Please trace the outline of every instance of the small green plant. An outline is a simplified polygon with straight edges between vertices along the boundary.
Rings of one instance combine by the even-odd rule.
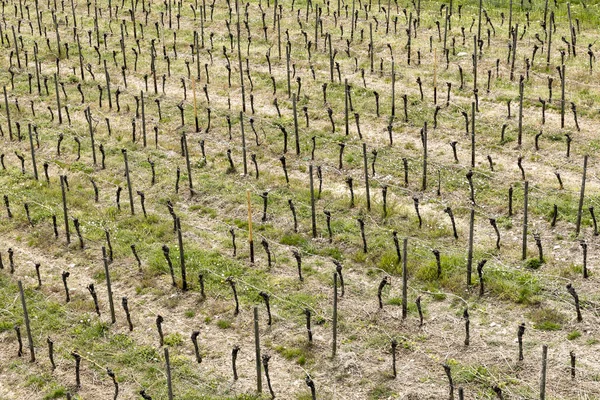
[[[221,329],[227,329],[231,327],[231,322],[228,320],[221,319],[217,321],[217,326]]]
[[[183,338],[181,334],[179,333],[171,333],[173,334],[169,334],[164,337],[164,345],[169,346],[173,347],[181,345],[183,342]]]
[[[295,347],[276,346],[275,350],[280,354],[287,360],[295,360],[297,364],[302,365],[306,364],[306,357],[304,349]]]
[[[524,265],[526,268],[536,270],[540,268],[543,263],[544,262],[538,259],[540,258],[530,258],[525,261]]]
[[[389,387],[381,383],[380,383],[371,390],[369,392],[369,399],[373,399],[374,400],[379,399],[392,398],[394,394],[393,390]]]
[[[528,313],[527,316],[534,324],[534,328],[539,330],[552,331],[559,330],[562,328],[562,324],[565,322],[566,318],[562,313],[553,308],[547,307],[540,307],[535,310]]]
[[[577,330],[574,330],[567,335],[567,339],[570,340],[574,340],[580,337],[581,337],[582,333]]]

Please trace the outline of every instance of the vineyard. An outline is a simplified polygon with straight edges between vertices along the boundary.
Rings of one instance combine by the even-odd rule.
[[[600,4],[592,1],[503,1],[279,0],[116,0],[84,1],[2,0],[0,28],[0,274],[0,399],[600,399],[600,243],[596,212],[600,212],[600,139],[594,132],[600,123],[597,48]]]

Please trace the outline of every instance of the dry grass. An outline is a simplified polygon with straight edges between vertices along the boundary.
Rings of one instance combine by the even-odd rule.
[[[487,25],[482,26],[485,42],[479,65],[479,112],[476,117],[475,206],[469,202],[470,137],[466,135],[461,110],[470,114],[473,91],[471,20],[477,17],[477,2],[463,2],[460,20],[456,3],[447,43],[457,42],[446,69],[435,21],[443,21],[438,4],[423,3],[417,37],[412,42],[412,65],[406,65],[405,11],[417,15],[412,4],[391,3],[392,17],[398,15],[397,34],[385,34],[385,15],[373,1],[367,22],[363,3],[348,57],[350,18],[333,18],[337,4],[322,5],[323,32],[331,32],[341,77],[349,80],[354,110],[360,113],[361,140],[351,113],[348,137],[344,131],[344,85],[336,78],[329,83],[329,59],[323,34],[314,48],[314,12],[306,22],[306,1],[284,4],[281,25],[283,59],[278,59],[277,30],[273,30],[273,4],[262,3],[269,39],[264,41],[259,2],[249,2],[250,53],[242,13],[242,59],[248,58],[253,89],[244,70],[247,112],[244,116],[249,175],[243,176],[239,113],[242,107],[234,22],[232,49],[226,28],[227,2],[215,2],[213,19],[206,2],[205,47],[200,51],[201,77],[195,83],[201,132],[194,132],[194,103],[185,61],[195,78],[196,64],[189,45],[200,25],[188,3],[182,3],[175,55],[167,9],[155,1],[146,26],[141,2],[137,4],[136,21],[144,26],[136,72],[133,67],[135,42],[126,3],[110,22],[106,1],[100,1],[100,52],[111,75],[113,109],[109,109],[105,88],[100,108],[97,85],[105,87],[104,71],[88,41],[88,28],[94,45],[93,5],[76,2],[82,56],[97,78],[81,80],[69,4],[57,12],[62,43],[69,42],[69,58],[63,53],[59,75],[67,96],[60,90],[62,106],[68,105],[72,124],[51,121],[47,107],[55,108],[56,41],[48,4],[40,4],[51,49],[37,33],[37,21],[32,18],[33,34],[29,31],[26,12],[7,4],[0,73],[9,97],[13,134],[19,121],[24,140],[9,140],[4,103],[1,115],[6,170],[0,170],[0,192],[9,198],[14,217],[1,223],[3,269],[0,276],[0,398],[62,398],[68,391],[82,398],[112,398],[113,387],[105,368],[116,371],[121,398],[136,398],[143,388],[154,398],[167,398],[166,377],[155,321],[160,314],[170,352],[176,399],[256,398],[252,306],[259,306],[262,350],[272,356],[269,367],[273,389],[279,398],[311,398],[304,379],[308,372],[316,385],[318,399],[441,398],[448,390],[442,363],[451,365],[456,387],[463,387],[467,398],[495,398],[493,386],[501,387],[505,398],[537,398],[542,344],[549,345],[548,398],[591,399],[599,397],[597,254],[598,238],[594,235],[588,207],[598,207],[598,165],[595,161],[598,87],[588,68],[587,43],[595,43],[598,5],[571,4],[572,17],[578,19],[577,56],[566,58],[566,127],[560,128],[560,82],[554,67],[560,63],[561,36],[569,37],[566,4],[550,5],[557,22],[550,69],[545,68],[546,53],[539,50],[525,86],[522,147],[517,147],[518,77],[526,73],[525,58],[531,58],[536,32],[544,40],[542,4],[515,6],[513,18],[521,34],[529,11],[530,24],[517,49],[514,81],[506,61],[508,21],[507,1],[484,4],[496,31],[487,46]],[[520,156],[529,184],[529,258],[538,257],[532,233],[540,233],[546,261],[536,270],[527,269],[521,259],[523,187],[518,160]],[[171,200],[181,220],[190,291],[173,288],[161,246],[168,244],[181,288],[177,239],[166,204]],[[26,341],[16,282],[25,282],[38,361],[32,365],[18,355],[14,325],[19,324]],[[338,355],[331,359],[332,259],[342,261],[346,295],[340,299]],[[318,238],[311,239],[308,175],[313,135],[316,141],[314,165],[323,169],[323,193],[316,203]],[[483,257],[486,294],[479,299],[476,272],[468,289],[465,274],[470,207],[475,207],[474,268]],[[118,322],[111,326],[100,249],[106,245],[104,229],[110,231],[115,261],[110,267]],[[80,220],[86,248],[81,250],[71,223],[72,244],[65,243],[59,175],[68,175],[70,190],[67,195],[70,216]],[[285,32],[291,41],[292,93],[303,83],[297,106],[301,155],[295,155],[292,104],[286,93]],[[401,319],[402,278],[391,234],[395,230],[400,238],[408,237],[408,319]],[[590,154],[581,235],[574,236],[583,154]],[[106,151],[106,170],[92,164],[92,149],[84,109],[89,106],[94,120],[97,159],[100,143]],[[36,124],[41,145],[36,151],[40,181],[33,179],[26,124]],[[393,122],[393,146],[389,145],[391,62],[388,42],[393,49],[396,73],[396,118]],[[14,90],[10,78],[12,39],[10,27],[21,20],[21,70],[13,54]],[[246,189],[252,197],[256,260],[249,264]],[[422,144],[419,130],[428,121],[428,188],[421,191]],[[48,78],[49,94],[37,94],[32,42],[38,42],[42,76]],[[130,215],[121,148],[128,150],[136,214]],[[147,146],[143,147],[134,97],[145,91]],[[180,133],[186,131],[195,193],[190,195],[185,158],[181,156]],[[372,211],[367,211],[361,142],[367,144]],[[120,21],[126,20],[127,88],[121,74]],[[582,301],[583,323],[576,322],[573,303],[564,286],[571,281]],[[524,362],[518,362],[516,335],[519,323],[526,322]],[[539,98],[548,99],[547,76],[554,77],[553,96],[542,125]],[[290,182],[286,184],[281,167],[283,136],[278,123],[289,133],[286,159]],[[582,279],[580,238],[587,240],[590,278]],[[75,389],[73,350],[82,354],[82,388]],[[150,63],[152,39],[157,51],[158,93],[154,92]],[[96,317],[86,285],[95,284],[103,316]],[[391,377],[391,339],[398,340],[398,377]],[[314,343],[306,341],[304,308],[312,311]],[[392,285],[383,291],[384,309],[378,310],[377,285],[388,274]],[[46,337],[54,339],[57,369],[52,372],[47,356]],[[369,22],[374,26],[374,73],[370,71],[368,47]],[[433,73],[437,73],[438,127],[433,130]],[[268,327],[261,290],[270,294],[274,325]],[[464,347],[464,307],[471,315],[471,346]],[[232,381],[231,348],[239,344],[238,381]],[[120,301],[127,295],[135,329],[130,333]],[[241,310],[237,317],[227,276],[236,280]],[[196,364],[190,334],[198,329],[202,364]],[[69,271],[71,302],[65,305],[61,271]],[[369,252],[363,253],[357,218],[364,218]],[[182,78],[186,85],[185,126],[181,127],[178,105],[183,99]],[[502,238],[499,251],[488,219],[496,217]],[[334,240],[329,243],[323,210],[331,211]],[[569,351],[577,353],[577,380],[570,379]],[[445,207],[454,210],[459,238],[455,241]],[[300,283],[292,250],[301,252],[304,281]],[[350,208],[346,177],[354,178],[355,207]],[[16,272],[8,274],[7,248],[15,250]],[[383,218],[381,186],[388,185],[388,216]],[[288,198],[295,203],[300,231],[294,232]],[[421,296],[426,324],[418,327],[417,296]],[[270,269],[260,240],[267,240],[274,257]],[[508,217],[507,192],[514,187],[514,216]],[[443,270],[439,279],[432,249],[440,250]],[[581,131],[576,131],[569,102],[576,103]],[[269,192],[267,218],[263,223],[261,193]],[[204,275],[207,299],[201,299],[197,274]],[[38,289],[33,265],[40,262],[43,285]],[[412,197],[418,197],[423,224],[420,230]],[[270,48],[275,95],[264,53]],[[256,181],[249,154],[255,154],[261,177]],[[137,189],[145,192],[147,217],[143,216]],[[168,75],[163,44],[172,68],[162,92],[162,74]],[[231,149],[236,171],[228,174],[227,149]],[[339,142],[345,143],[343,168],[338,170]],[[402,94],[408,95],[408,123],[404,123]],[[133,243],[142,260],[141,273],[130,250]],[[556,226],[550,227],[553,204],[560,208]],[[53,236],[51,215],[58,216],[59,238]],[[34,227],[29,226],[22,203],[28,202]],[[567,159],[564,133],[572,135],[571,152]],[[457,141],[459,163],[455,163],[449,142]],[[376,116],[373,90],[380,94],[380,116]],[[231,84],[229,88],[224,47],[231,62]],[[404,185],[403,157],[408,161],[409,185]],[[229,229],[236,231],[237,253],[234,257]],[[326,107],[331,107],[337,130],[332,132]],[[377,150],[376,175],[371,174],[372,150]],[[118,185],[123,188],[119,211],[114,198]],[[149,159],[155,162],[156,183],[152,186]],[[99,202],[95,202],[90,178],[99,186]],[[302,30],[313,43],[310,61]],[[42,164],[49,163],[50,185],[45,182]],[[58,133],[64,134],[61,156],[56,151]],[[446,82],[452,82],[451,100],[446,106]],[[179,193],[175,193],[176,167],[181,169]],[[465,73],[465,87],[460,91],[459,64]],[[24,156],[26,173],[22,174],[16,152]],[[534,135],[542,130],[539,151],[534,148]],[[559,190],[554,171],[560,172],[565,189]],[[327,104],[323,103],[322,83],[328,83]],[[120,89],[120,112],[116,111],[115,90]],[[423,81],[424,100],[420,99],[417,77]],[[207,107],[211,108],[211,130],[207,132]],[[500,142],[500,129],[507,123],[505,142]],[[506,101],[512,100],[511,119],[507,119]],[[132,142],[132,119],[136,120],[136,141]],[[173,4],[172,23],[177,26],[177,7]],[[159,126],[159,143],[154,140],[153,126]],[[486,90],[488,70],[492,71],[489,94]],[[306,128],[303,107],[307,107],[310,123]],[[81,159],[77,160],[77,137],[81,143]],[[488,168],[487,155],[493,158],[494,172]],[[202,158],[200,140],[205,142],[206,159]],[[87,101],[81,105],[78,82]],[[210,105],[201,90],[207,84]],[[109,119],[113,133],[109,137],[105,119]],[[232,122],[232,141],[225,117]],[[33,74],[31,94],[27,74]],[[277,98],[282,117],[272,103]],[[467,32],[462,46],[461,25]]]

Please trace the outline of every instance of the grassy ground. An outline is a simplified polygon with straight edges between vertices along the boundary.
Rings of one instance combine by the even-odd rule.
[[[587,43],[595,44],[598,4],[571,3],[571,14],[577,34],[576,57],[566,55],[565,128],[560,125],[560,79],[556,69],[570,37],[566,2],[548,5],[555,17],[550,66],[546,69],[546,35],[540,24],[544,17],[544,4],[513,4],[512,24],[519,26],[513,79],[508,61],[508,2],[484,2],[482,25],[483,52],[478,62],[478,111],[475,118],[476,165],[470,168],[471,137],[465,133],[464,111],[470,120],[474,81],[471,57],[477,26],[477,1],[454,3],[448,34],[448,66],[443,56],[444,13],[439,4],[421,3],[420,22],[411,43],[411,65],[407,65],[407,20],[417,16],[416,4],[391,3],[390,31],[386,35],[386,4],[357,2],[358,20],[351,40],[351,2],[336,4],[321,4],[321,23],[315,39],[315,6],[300,0],[281,5],[281,59],[272,3],[241,3],[241,49],[246,99],[244,119],[248,172],[244,176],[240,116],[242,108],[234,3],[206,3],[206,21],[200,22],[201,3],[172,4],[172,11],[158,2],[135,5],[137,41],[127,4],[97,2],[99,38],[97,43],[93,4],[74,2],[85,80],[81,75],[70,4],[40,4],[43,35],[39,35],[34,11],[10,2],[5,9],[0,77],[7,90],[14,139],[10,140],[4,102],[0,114],[5,168],[0,169],[0,192],[9,198],[12,219],[3,211],[0,283],[0,398],[111,398],[114,389],[105,369],[115,371],[121,398],[136,398],[142,389],[154,399],[167,398],[166,371],[155,322],[158,314],[164,317],[165,346],[169,348],[175,398],[257,398],[252,308],[259,306],[262,352],[271,355],[269,370],[274,393],[281,398],[311,398],[305,375],[312,376],[318,399],[439,398],[448,394],[448,385],[442,364],[450,365],[456,389],[464,388],[466,398],[494,398],[499,387],[506,398],[538,398],[542,343],[549,346],[547,398],[588,399],[600,397],[598,261],[597,242],[589,209],[600,204],[595,126],[598,122],[596,68],[590,73]],[[16,281],[23,281],[38,361],[17,356],[16,324],[27,341]],[[331,358],[334,259],[342,264],[346,294],[339,301],[338,354]],[[111,325],[101,250],[109,231],[115,261],[110,266],[117,322]],[[392,232],[407,240],[408,318],[402,319],[402,265],[397,258]],[[317,238],[312,237],[309,174],[310,164],[322,171],[322,191],[316,202]],[[182,291],[178,239],[166,204],[170,201],[181,221],[189,290]],[[295,152],[292,101],[287,92],[286,39],[290,35],[290,90],[298,95],[299,156]],[[519,76],[526,76],[534,45],[540,46],[524,84],[522,145],[517,147]],[[520,159],[529,188],[527,258],[522,260],[524,181],[516,160]],[[67,200],[72,243],[66,244],[59,175],[68,176]],[[470,209],[475,209],[472,282],[468,287],[466,273]],[[575,234],[584,154],[589,156],[580,234]],[[37,126],[36,158],[39,180],[34,179],[27,125]],[[419,130],[428,122],[427,188],[422,187],[423,144]],[[135,213],[131,214],[121,149],[127,149]],[[331,82],[325,33],[329,33],[339,68]],[[352,89],[348,136],[344,127],[344,78]],[[251,197],[255,263],[250,264],[247,191]],[[577,322],[573,300],[565,287],[572,282],[581,300],[583,322]],[[161,246],[169,246],[179,286],[174,289]],[[191,44],[204,27],[199,76]],[[60,56],[59,87],[63,124],[58,123],[54,77]],[[362,143],[366,143],[371,209],[367,209]],[[92,115],[97,163],[93,164],[91,139],[84,110],[89,107]],[[75,386],[73,350],[82,355],[81,388]],[[524,361],[518,361],[517,327],[525,322]],[[583,279],[581,239],[587,240],[590,277]],[[484,258],[485,295],[480,298],[476,265]],[[238,381],[233,380],[230,351],[239,344]],[[287,183],[281,164],[285,140],[280,125],[288,132]],[[383,309],[378,309],[377,286],[386,275],[392,284],[383,290]],[[470,313],[471,344],[464,346],[464,308]],[[307,341],[304,309],[312,311],[313,343]],[[398,377],[392,377],[391,341],[397,340]],[[86,286],[95,284],[102,316],[98,317]],[[143,143],[141,110],[135,106],[143,91],[147,145]],[[186,132],[193,192],[180,142]],[[261,291],[270,294],[273,324],[269,327]],[[126,81],[122,78],[121,22],[125,28]],[[53,339],[57,369],[50,369],[46,338]],[[228,276],[235,280],[241,310],[237,316]],[[130,333],[121,301],[127,296],[134,328]],[[58,52],[51,10],[55,5],[62,50]],[[202,361],[197,364],[190,336],[196,329]],[[392,52],[395,72],[395,117],[390,124],[392,97]],[[67,270],[71,301],[66,304],[61,272]],[[33,44],[37,43],[41,88],[38,94]],[[570,378],[569,351],[577,355],[576,380]],[[112,110],[108,103],[103,59],[110,75]],[[156,49],[157,92],[151,71],[152,46]],[[80,248],[72,218],[78,218],[85,247]],[[373,26],[374,70],[369,60],[369,30]],[[545,256],[540,264],[533,234],[539,235]],[[475,200],[472,204],[466,174],[472,168]],[[454,239],[447,206],[453,210],[459,239]],[[416,298],[421,297],[425,325],[419,326]],[[17,65],[11,26],[15,26],[21,67]],[[299,281],[294,250],[301,254],[303,281]],[[358,218],[364,220],[367,252],[363,250]],[[501,238],[500,250],[489,218],[496,218]],[[295,205],[299,227],[296,233],[288,199]],[[330,243],[324,210],[330,212],[333,239]],[[268,242],[273,262],[269,269],[262,241]],[[7,250],[14,249],[15,272],[11,275]],[[263,192],[269,192],[266,219],[262,220]],[[508,214],[508,188],[513,187],[513,215]],[[433,249],[439,249],[442,271],[439,277]],[[382,186],[387,186],[387,215],[383,213]],[[570,103],[576,104],[580,130],[576,129]],[[354,206],[350,206],[349,176],[354,180]],[[437,88],[437,125],[434,129],[434,84]],[[39,263],[43,285],[38,288],[34,264]],[[141,272],[130,248],[133,243],[141,260]],[[206,298],[200,296],[199,274],[204,278]],[[51,220],[57,216],[59,236],[55,239]],[[255,155],[260,177],[255,178],[251,155]],[[403,94],[407,96],[408,122],[404,120]],[[554,204],[559,208],[555,227],[551,226]],[[202,130],[194,132],[194,108]],[[360,139],[353,112],[360,113]],[[346,145],[339,169],[339,143]],[[457,163],[449,142],[457,141]],[[544,125],[540,98],[547,102]],[[48,163],[49,182],[45,182],[43,163]],[[105,151],[105,169],[101,164],[100,143]],[[137,190],[145,195],[145,216]],[[63,137],[60,156],[56,150],[59,134]],[[237,252],[233,248],[230,230],[235,231]],[[451,83],[451,99],[446,103],[447,83]],[[569,158],[565,133],[572,137]],[[554,81],[549,102],[548,76]],[[560,189],[555,173],[559,171],[564,188]],[[380,96],[378,117],[374,91]],[[422,225],[414,209],[417,198]],[[183,127],[178,104],[185,110]],[[392,124],[393,145],[386,128]],[[264,55],[270,51],[271,71]],[[24,174],[17,154],[24,157]],[[99,190],[96,202],[92,179]],[[462,89],[459,65],[465,75]],[[422,82],[423,100],[416,79]],[[118,112],[115,92],[120,91]]]

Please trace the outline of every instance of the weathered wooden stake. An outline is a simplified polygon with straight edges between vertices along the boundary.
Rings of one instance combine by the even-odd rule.
[[[247,153],[245,136],[244,123],[244,116],[243,112],[240,112],[240,126],[241,134],[242,146],[243,166],[244,176],[248,175],[247,174]]]
[[[176,218],[178,242],[180,257],[180,261],[182,280],[182,291],[186,291],[188,288],[186,276],[185,257],[184,253],[180,219],[179,217]]]
[[[524,359],[523,354],[523,336],[525,332],[525,323],[521,323],[518,328],[518,334],[517,332],[518,337],[519,353],[519,361],[521,361]]]
[[[471,168],[475,168],[475,119],[475,115],[476,107],[475,102],[472,102],[472,108],[471,129]]]
[[[465,337],[464,344],[465,346],[469,346],[470,342],[470,320],[468,310],[466,307],[463,313],[463,317],[465,321]]]
[[[588,155],[584,155],[583,169],[582,182],[580,192],[580,196],[578,206],[577,218],[576,223],[576,236],[578,236],[580,232],[581,221],[583,204],[585,193],[585,185],[586,181],[587,167]]]
[[[30,351],[30,362],[35,362],[35,353],[32,335],[30,326],[29,317],[26,304],[25,296],[21,280],[19,279],[18,284],[23,312],[26,328],[28,339],[28,343]]]
[[[235,10],[237,19],[236,24],[237,45],[238,61],[238,65],[240,77],[242,107],[242,112],[246,112],[245,95],[245,88],[243,74],[244,71],[242,65],[241,49],[240,28],[240,12],[238,4],[238,0],[235,0]]]
[[[338,302],[337,279],[338,275],[335,271],[333,274],[333,313],[333,321],[332,325],[333,329],[332,350],[332,358],[336,357],[337,345],[337,310]]]
[[[256,305],[254,308],[253,320],[254,318],[254,328],[255,350],[255,354],[256,372],[257,392],[262,394],[262,384],[261,361],[260,338],[259,329],[259,325],[258,308]]]
[[[28,127],[28,128],[30,147],[31,155],[32,159],[32,163],[34,174],[35,179],[38,180],[38,174],[35,156],[35,151],[33,141],[32,130],[32,126],[29,122]]]
[[[518,127],[518,146],[520,147],[522,144],[522,129],[523,111],[523,107],[524,85],[524,78],[521,74],[519,84],[519,104]]]
[[[407,249],[408,239],[404,237],[403,241],[402,274],[402,319],[405,319],[407,316],[407,293],[408,285],[407,283],[408,279],[407,270]]]
[[[59,83],[58,82],[58,78],[56,72],[54,75],[55,84],[55,88],[57,105],[57,111],[59,120],[59,124],[62,124],[62,110],[60,100],[60,96],[58,88]]]
[[[542,347],[542,367],[541,371],[540,388],[540,400],[545,400],[546,396],[546,386],[547,364],[547,356],[548,346],[544,344]]]
[[[130,177],[129,170],[128,162],[127,151],[126,149],[122,149],[122,153],[124,158],[125,169],[125,173],[127,182],[129,196],[130,208],[131,214],[134,215],[135,214],[134,205],[133,194],[133,190]]]
[[[63,212],[65,224],[65,230],[66,234],[67,244],[70,244],[70,235],[68,218],[68,214],[66,202],[66,193],[65,189],[66,181],[66,176],[62,175],[60,177],[61,188],[63,207]]]
[[[315,202],[314,188],[313,171],[313,164],[309,165],[309,178],[310,184],[311,206],[311,219],[312,233],[312,237],[315,238],[317,237],[316,219]]]
[[[523,222],[522,245],[522,260],[525,260],[527,256],[527,243],[528,221],[528,194],[529,182],[525,180],[524,187],[524,207]]]
[[[5,103],[5,108],[6,112],[7,122],[9,134],[9,138],[11,141],[13,140],[12,127],[11,119],[10,114],[10,110],[7,95],[6,86],[3,86],[3,90]]]
[[[363,148],[364,173],[365,177],[365,187],[366,193],[367,209],[369,212],[371,208],[370,195],[369,183],[368,172],[368,167],[367,156],[366,143],[363,142],[362,148]]]
[[[169,400],[173,400],[173,391],[171,373],[171,369],[169,355],[169,351],[167,347],[165,347],[164,350],[165,363],[167,378],[168,394],[168,398]]]
[[[292,97],[293,118],[294,120],[294,127],[295,143],[296,155],[300,155],[300,148],[299,135],[298,128],[297,107],[297,99],[295,94],[293,94]]]
[[[248,215],[248,219],[249,239],[248,237],[250,252],[250,261],[253,265],[254,261],[254,248],[252,232],[252,210],[250,194],[250,190],[247,190],[247,199]]]
[[[565,121],[565,85],[566,79],[565,72],[566,74],[565,65],[563,62],[560,72],[561,70],[560,78],[561,76],[561,102],[560,106],[561,118],[561,129],[564,129]]]
[[[469,238],[468,248],[467,271],[467,288],[469,288],[471,284],[472,269],[473,257],[473,250],[474,228],[475,210],[472,208],[470,212]]]
[[[109,304],[111,316],[111,322],[114,324],[116,321],[114,308],[112,288],[111,286],[110,275],[108,265],[108,261],[106,253],[106,249],[103,245],[102,250],[102,255],[105,273],[106,279],[107,288]]]

